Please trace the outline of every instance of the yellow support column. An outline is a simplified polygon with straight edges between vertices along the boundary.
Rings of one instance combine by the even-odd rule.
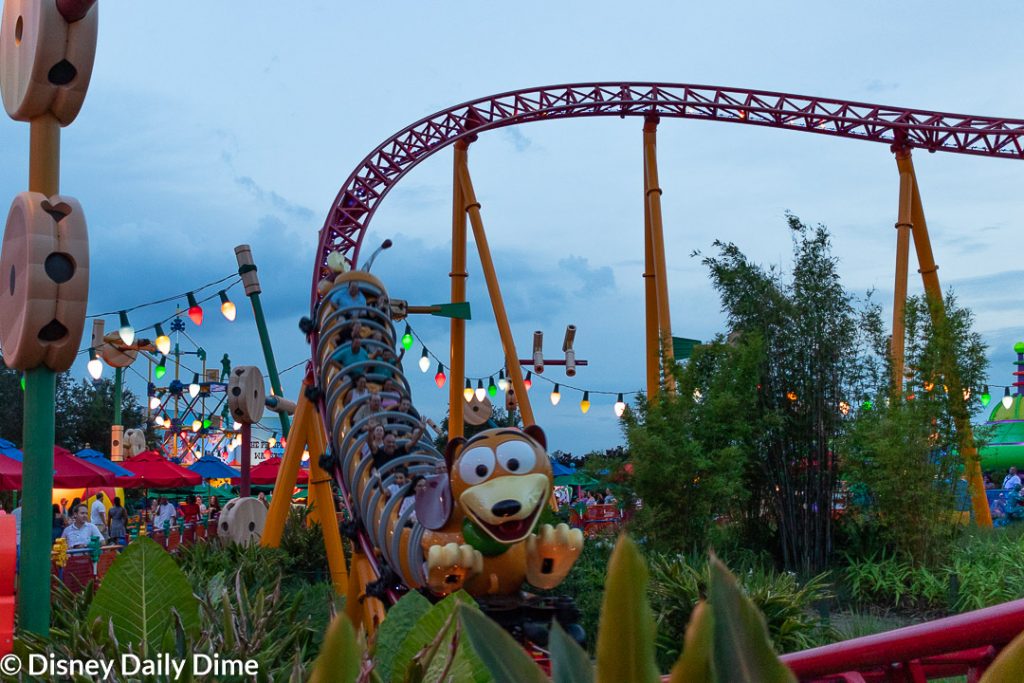
[[[320,467],[319,459],[327,450],[326,438],[319,412],[311,408],[306,414],[304,428],[310,456],[309,463],[309,480],[308,491],[314,503],[313,510],[320,524],[333,585],[338,595],[346,595],[349,578],[334,502],[330,475]],[[309,402],[303,394],[300,400]]]
[[[907,295],[909,260],[909,245],[912,226],[912,202],[914,183],[913,175],[910,171],[900,170],[898,215],[896,224],[897,234],[896,264],[894,290],[892,335],[890,344],[893,372],[893,391],[897,394],[902,393],[903,383],[905,338],[905,304]],[[896,155],[905,154],[909,155],[909,151],[899,150]]]
[[[306,447],[309,431],[307,426],[311,405],[305,397],[304,391],[307,385],[303,383],[302,390],[294,414],[294,422],[279,469],[260,545],[267,547],[279,547],[284,528],[291,506],[291,495],[296,485],[302,454]]]
[[[647,171],[647,155],[645,146],[644,153],[644,242],[645,248],[644,273],[646,358],[647,395],[649,400],[654,400],[660,389],[660,374],[658,298],[655,271],[652,237],[650,204],[648,200],[649,190],[649,181]]]
[[[945,380],[951,400],[954,420],[960,440],[960,452],[964,461],[976,524],[980,527],[992,528],[992,521],[983,482],[979,456],[974,440],[959,374],[953,358],[945,358],[941,361],[945,367]],[[933,324],[938,325],[945,321],[944,302],[931,247],[918,186],[909,148],[896,156],[898,168],[901,174],[908,174],[912,186],[911,229],[924,289],[929,300]]]
[[[530,402],[525,386],[514,342],[489,248],[480,211],[466,161],[463,158],[457,167],[457,173],[481,262],[484,275],[499,331],[506,361],[506,366],[519,406],[524,426],[534,425],[535,421]]]
[[[648,116],[645,120],[643,131],[644,146],[646,198],[650,217],[648,229],[651,239],[658,305],[658,320],[661,344],[661,352],[664,386],[669,393],[675,393],[675,382],[672,372],[674,360],[667,280],[667,270],[664,243],[660,197],[662,192],[659,184],[656,148],[656,133],[659,120],[657,116]]]
[[[467,233],[465,205],[459,175],[459,168],[466,165],[469,141],[459,140],[454,147],[453,185],[452,249],[451,282],[451,303],[466,302],[467,256]],[[463,386],[465,382],[465,320],[451,317],[450,328],[449,420],[448,427],[449,439],[462,437],[464,433],[464,413]]]

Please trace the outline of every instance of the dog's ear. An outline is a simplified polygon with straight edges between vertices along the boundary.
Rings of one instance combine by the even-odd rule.
[[[463,446],[466,442],[466,439],[462,437],[456,437],[448,442],[445,453],[445,459],[447,468],[450,474],[452,471],[452,466],[454,461],[460,452]]]
[[[536,425],[530,425],[523,429],[524,432],[538,443],[546,451],[547,446],[546,441],[546,436],[542,428]]]

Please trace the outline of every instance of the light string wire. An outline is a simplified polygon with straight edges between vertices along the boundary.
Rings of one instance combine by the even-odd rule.
[[[625,391],[595,390],[583,388],[574,385],[559,381],[534,373],[531,378],[546,381],[552,385],[558,384],[560,388],[564,387],[582,393],[588,393],[598,395],[607,395],[616,396],[620,394],[624,396],[641,394],[643,390]],[[450,366],[432,352],[420,336],[407,320],[406,323],[412,336],[423,346],[429,356],[446,370],[450,372]],[[503,364],[499,370],[483,376],[474,376],[466,375],[466,379],[471,381],[476,380],[483,381],[492,379],[502,371],[508,372]],[[529,366],[523,369],[530,370]]]

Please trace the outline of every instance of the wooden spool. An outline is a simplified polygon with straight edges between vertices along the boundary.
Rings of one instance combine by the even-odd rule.
[[[263,376],[259,368],[252,366],[239,366],[232,370],[228,384],[228,405],[232,416],[235,421],[246,424],[253,424],[258,422],[264,413],[266,397]]]
[[[484,425],[490,418],[493,412],[493,407],[491,401],[486,395],[482,401],[474,395],[471,401],[463,407],[463,415],[465,423],[474,426]]]
[[[0,87],[6,112],[15,120],[28,121],[50,113],[65,127],[79,114],[89,85],[96,51],[98,20],[98,10],[95,6],[80,19],[69,23],[61,14],[55,1],[27,0],[6,0],[0,27]]]
[[[28,370],[44,365],[57,372],[69,370],[76,357],[85,321],[89,274],[88,236],[84,214],[78,201],[70,197],[58,195],[48,198],[41,193],[23,192],[16,196],[8,215],[0,260],[0,318],[4,323],[0,328],[0,339],[6,365],[19,370]]]
[[[256,498],[249,497],[234,499],[228,502],[221,512],[218,522],[218,534],[220,538],[234,543],[245,544],[258,543],[262,535],[266,520],[267,512],[266,506]]]

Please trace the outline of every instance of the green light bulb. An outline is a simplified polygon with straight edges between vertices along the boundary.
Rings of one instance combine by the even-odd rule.
[[[26,382],[24,374],[22,374],[20,380],[20,386],[22,391],[25,391],[26,383]]]
[[[987,407],[991,399],[991,395],[989,391],[989,386],[985,385],[983,392],[980,397],[980,401],[983,407]]]
[[[497,386],[495,385],[494,378],[491,376],[487,390],[488,395],[492,398],[496,397],[497,391]]]
[[[861,407],[865,410],[871,410],[873,407],[873,402],[868,398],[866,398],[863,402]]]
[[[158,380],[162,379],[166,373],[166,366],[162,363],[155,367],[154,374],[155,378]]]
[[[202,423],[204,429],[205,428],[209,429],[211,425],[211,421],[209,418],[205,418]]]
[[[410,326],[407,324],[405,331],[401,339],[402,347],[407,350],[410,349],[414,341]]]

